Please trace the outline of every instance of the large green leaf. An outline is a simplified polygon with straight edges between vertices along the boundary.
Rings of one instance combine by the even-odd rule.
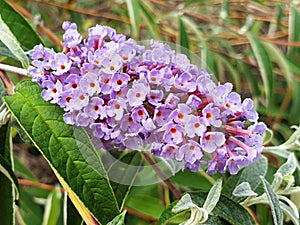
[[[142,158],[140,152],[134,151],[136,152],[131,152],[121,157],[119,160],[115,161],[109,169],[108,172],[109,177],[113,178],[112,181],[112,186],[116,196],[120,209],[122,209],[127,196],[136,177],[140,169],[140,165],[142,164]]]
[[[36,45],[42,42],[42,41],[38,35],[31,26],[25,18],[21,15],[10,5],[4,0],[0,0],[0,14],[4,22],[10,29],[21,45],[21,47],[25,50],[29,50],[33,48]]]
[[[63,186],[67,190],[72,201],[81,214],[85,221],[92,223],[93,219],[89,212],[90,211],[99,222],[105,224],[119,214],[118,206],[105,170],[104,169],[102,163],[89,138],[85,131],[81,128],[68,125],[63,122],[63,110],[57,106],[44,101],[40,96],[41,89],[37,84],[27,80],[19,83],[16,88],[16,93],[12,96],[7,96],[4,99],[8,107],[20,125],[31,140],[47,160]]]
[[[11,129],[9,123],[0,127],[0,154],[1,158],[0,163],[0,200],[1,204],[0,205],[0,218],[6,218],[1,220],[1,224],[6,225],[10,225],[15,224],[15,214],[14,210],[15,198],[13,183],[16,182],[15,177],[12,173],[12,168],[7,168],[12,166],[12,161],[11,154],[12,156],[11,135]],[[1,170],[2,166],[6,171],[10,171],[6,175],[2,173],[3,171]]]

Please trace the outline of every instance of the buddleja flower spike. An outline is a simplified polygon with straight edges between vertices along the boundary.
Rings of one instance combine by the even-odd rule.
[[[261,156],[262,146],[262,136],[266,129],[265,123],[258,122],[258,115],[254,108],[253,101],[248,98],[242,101],[240,95],[232,91],[233,87],[232,83],[217,84],[212,80],[212,76],[204,69],[200,69],[195,65],[191,64],[186,55],[175,53],[167,44],[151,41],[149,48],[137,44],[134,40],[117,33],[114,29],[105,26],[97,25],[88,30],[89,36],[86,40],[79,34],[75,23],[63,22],[64,33],[63,38],[64,52],[57,53],[40,45],[36,46],[30,53],[34,68],[29,71],[33,81],[38,83],[42,89],[42,96],[45,100],[58,105],[65,110],[64,119],[66,123],[92,129],[93,135],[101,140],[103,147],[108,150],[117,146],[120,150],[129,149],[135,150],[147,146],[154,155],[162,158],[176,160],[184,163],[183,169],[188,168],[192,171],[198,171],[202,165],[208,164],[207,172],[211,173],[228,171],[232,174],[236,174],[241,168],[255,161]]]

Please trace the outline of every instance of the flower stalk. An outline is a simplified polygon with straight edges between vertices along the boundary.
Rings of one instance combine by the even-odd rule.
[[[28,74],[28,70],[21,68],[13,66],[0,63],[0,70],[6,71],[18,74],[25,76],[29,76]]]

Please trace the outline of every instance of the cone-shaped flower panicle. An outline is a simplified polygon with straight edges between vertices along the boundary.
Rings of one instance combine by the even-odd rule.
[[[33,69],[29,71],[33,81],[37,82],[42,88],[42,96],[45,100],[58,105],[65,110],[64,119],[66,123],[78,126],[88,127],[103,144],[103,148],[109,150],[116,147],[122,150],[135,150],[149,146],[151,152],[156,156],[183,162],[184,168],[188,168],[193,171],[198,171],[202,165],[210,173],[230,171],[231,175],[237,173],[239,169],[255,161],[260,157],[262,149],[262,136],[267,128],[263,123],[258,121],[258,115],[254,108],[253,101],[249,98],[242,100],[239,94],[233,91],[232,83],[218,84],[212,80],[212,76],[205,69],[201,69],[191,63],[186,55],[176,53],[166,44],[160,43],[152,40],[149,47],[138,45],[134,40],[117,33],[114,29],[105,26],[97,25],[88,30],[88,37],[86,40],[78,33],[76,23],[64,22],[62,27],[65,31],[63,38],[64,51],[57,53],[40,45],[34,47],[29,54],[32,59]]]

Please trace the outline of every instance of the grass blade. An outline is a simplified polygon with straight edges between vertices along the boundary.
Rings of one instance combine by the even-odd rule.
[[[4,124],[0,129],[0,187],[0,212],[1,224],[6,225],[15,225],[15,190],[14,186],[18,187],[18,183],[12,169],[12,150],[11,129],[9,124]]]
[[[183,21],[181,16],[178,17],[179,28],[179,32],[178,37],[180,46],[181,46],[187,49],[190,49],[188,34],[187,35],[186,27]]]
[[[261,42],[261,41],[256,38],[251,34],[249,32],[248,37],[249,41],[250,40],[251,45],[254,55],[259,66],[260,71],[263,82],[264,88],[266,92],[266,96],[267,108],[269,108],[273,105],[274,93],[274,74],[272,69],[272,65],[270,59],[264,46]]]
[[[126,0],[129,16],[132,29],[132,35],[131,35],[133,38],[137,38],[139,34],[139,0]]]
[[[143,2],[139,2],[139,6],[141,14],[141,15],[144,19],[148,26],[152,34],[154,39],[157,40],[161,40],[161,37],[159,32],[159,28],[157,23],[154,18],[154,16],[151,12]]]
[[[264,177],[261,176],[260,178],[262,181],[265,192],[268,198],[270,204],[271,210],[273,216],[273,220],[275,225],[283,225],[283,215],[282,210],[281,210],[279,201],[276,195],[273,191],[271,185],[266,181]]]

